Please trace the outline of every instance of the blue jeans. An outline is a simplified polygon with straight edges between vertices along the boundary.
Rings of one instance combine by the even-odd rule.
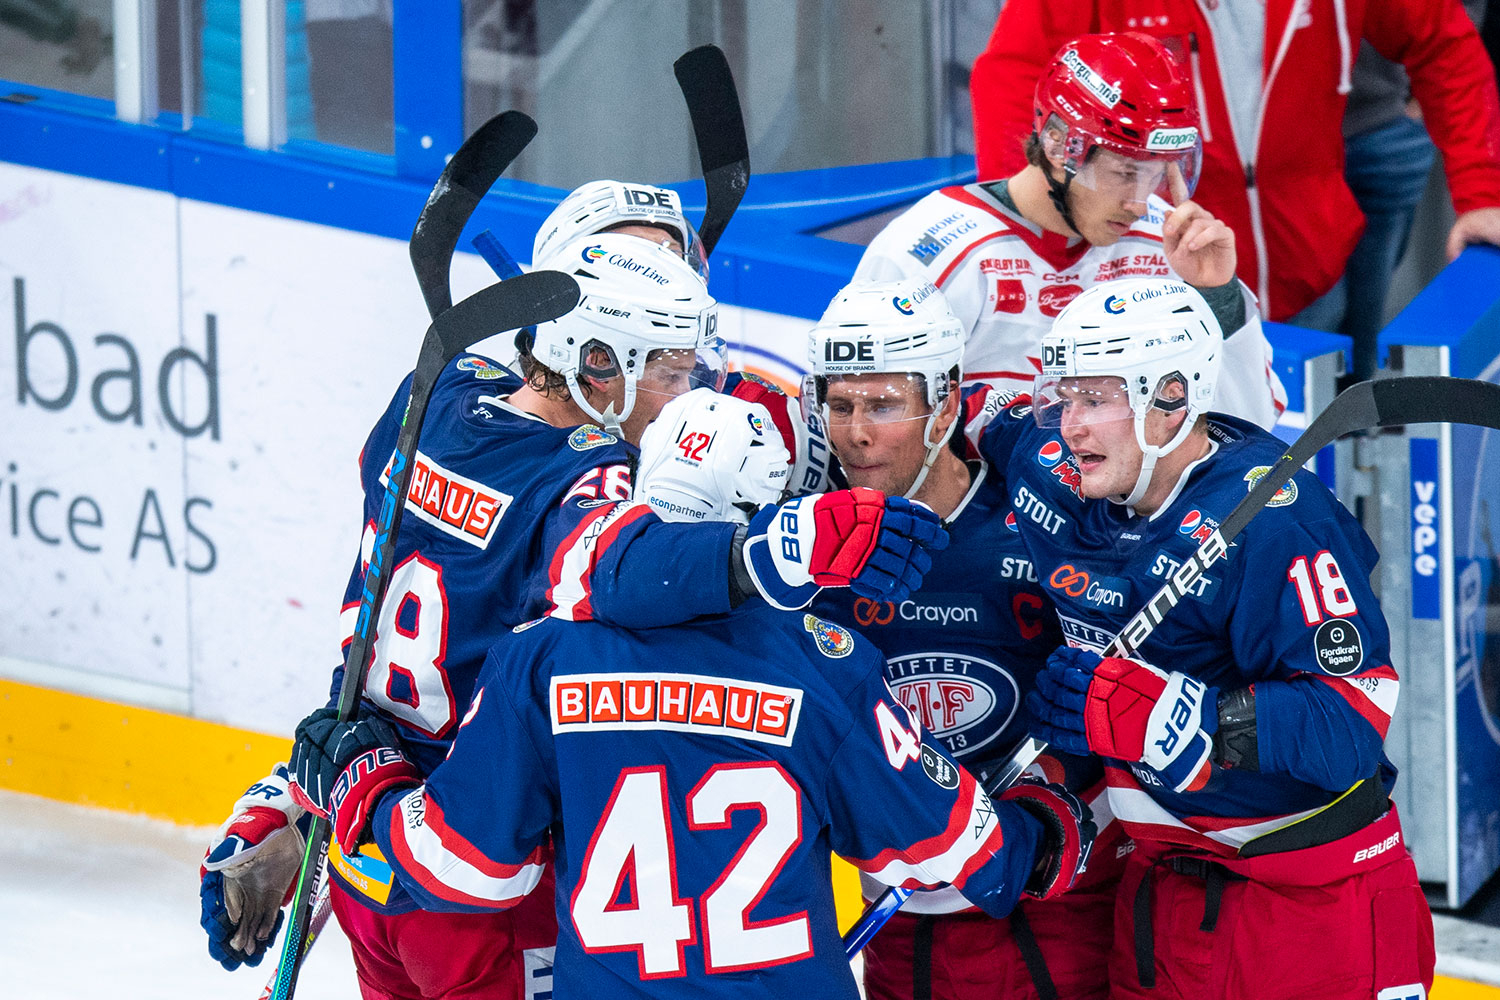
[[[1434,158],[1434,148],[1422,124],[1403,115],[1385,125],[1345,139],[1345,177],[1366,219],[1366,229],[1346,264],[1345,274],[1331,290],[1287,321],[1293,325],[1338,332],[1353,338],[1353,348],[1350,369],[1356,378],[1369,379],[1376,367],[1376,339],[1382,326],[1387,291],[1393,273],[1405,250],[1417,206],[1425,189]]]

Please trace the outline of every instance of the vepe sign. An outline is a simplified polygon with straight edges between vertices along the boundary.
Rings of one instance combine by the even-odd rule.
[[[1409,454],[1411,485],[1411,570],[1412,614],[1413,618],[1435,620],[1440,617],[1441,605],[1440,578],[1440,503],[1437,440],[1429,438],[1411,438]]]

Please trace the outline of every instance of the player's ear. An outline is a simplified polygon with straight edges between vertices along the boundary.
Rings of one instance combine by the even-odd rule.
[[[961,407],[960,384],[956,379],[949,379],[949,392],[938,408],[934,429],[939,437],[945,433],[950,425],[959,417]]]
[[[1042,153],[1052,170],[1061,173],[1066,159],[1066,127],[1057,116],[1053,114],[1043,128],[1040,136]]]

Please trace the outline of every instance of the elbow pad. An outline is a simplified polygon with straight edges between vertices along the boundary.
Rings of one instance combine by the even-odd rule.
[[[1259,771],[1258,738],[1256,724],[1255,693],[1251,687],[1222,692],[1217,701],[1218,729],[1214,737],[1213,757],[1222,767]]]

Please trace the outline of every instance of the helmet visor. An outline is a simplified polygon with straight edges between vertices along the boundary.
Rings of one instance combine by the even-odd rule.
[[[804,411],[811,405],[822,407],[830,426],[861,424],[893,424],[905,421],[926,420],[933,411],[927,401],[925,376],[915,373],[872,373],[856,375],[805,376],[802,391]]]
[[[1094,376],[1090,377],[1041,375],[1036,380],[1033,398],[1033,412],[1036,423],[1042,428],[1056,428],[1134,419],[1129,396],[1124,379],[1112,376]]]
[[[1141,155],[1138,151],[1128,155],[1104,145],[1098,145],[1075,174],[1074,182],[1104,196],[1126,203],[1145,202],[1152,194],[1172,205],[1177,205],[1191,197],[1196,188],[1201,162],[1201,145],[1195,140],[1181,152]]]

